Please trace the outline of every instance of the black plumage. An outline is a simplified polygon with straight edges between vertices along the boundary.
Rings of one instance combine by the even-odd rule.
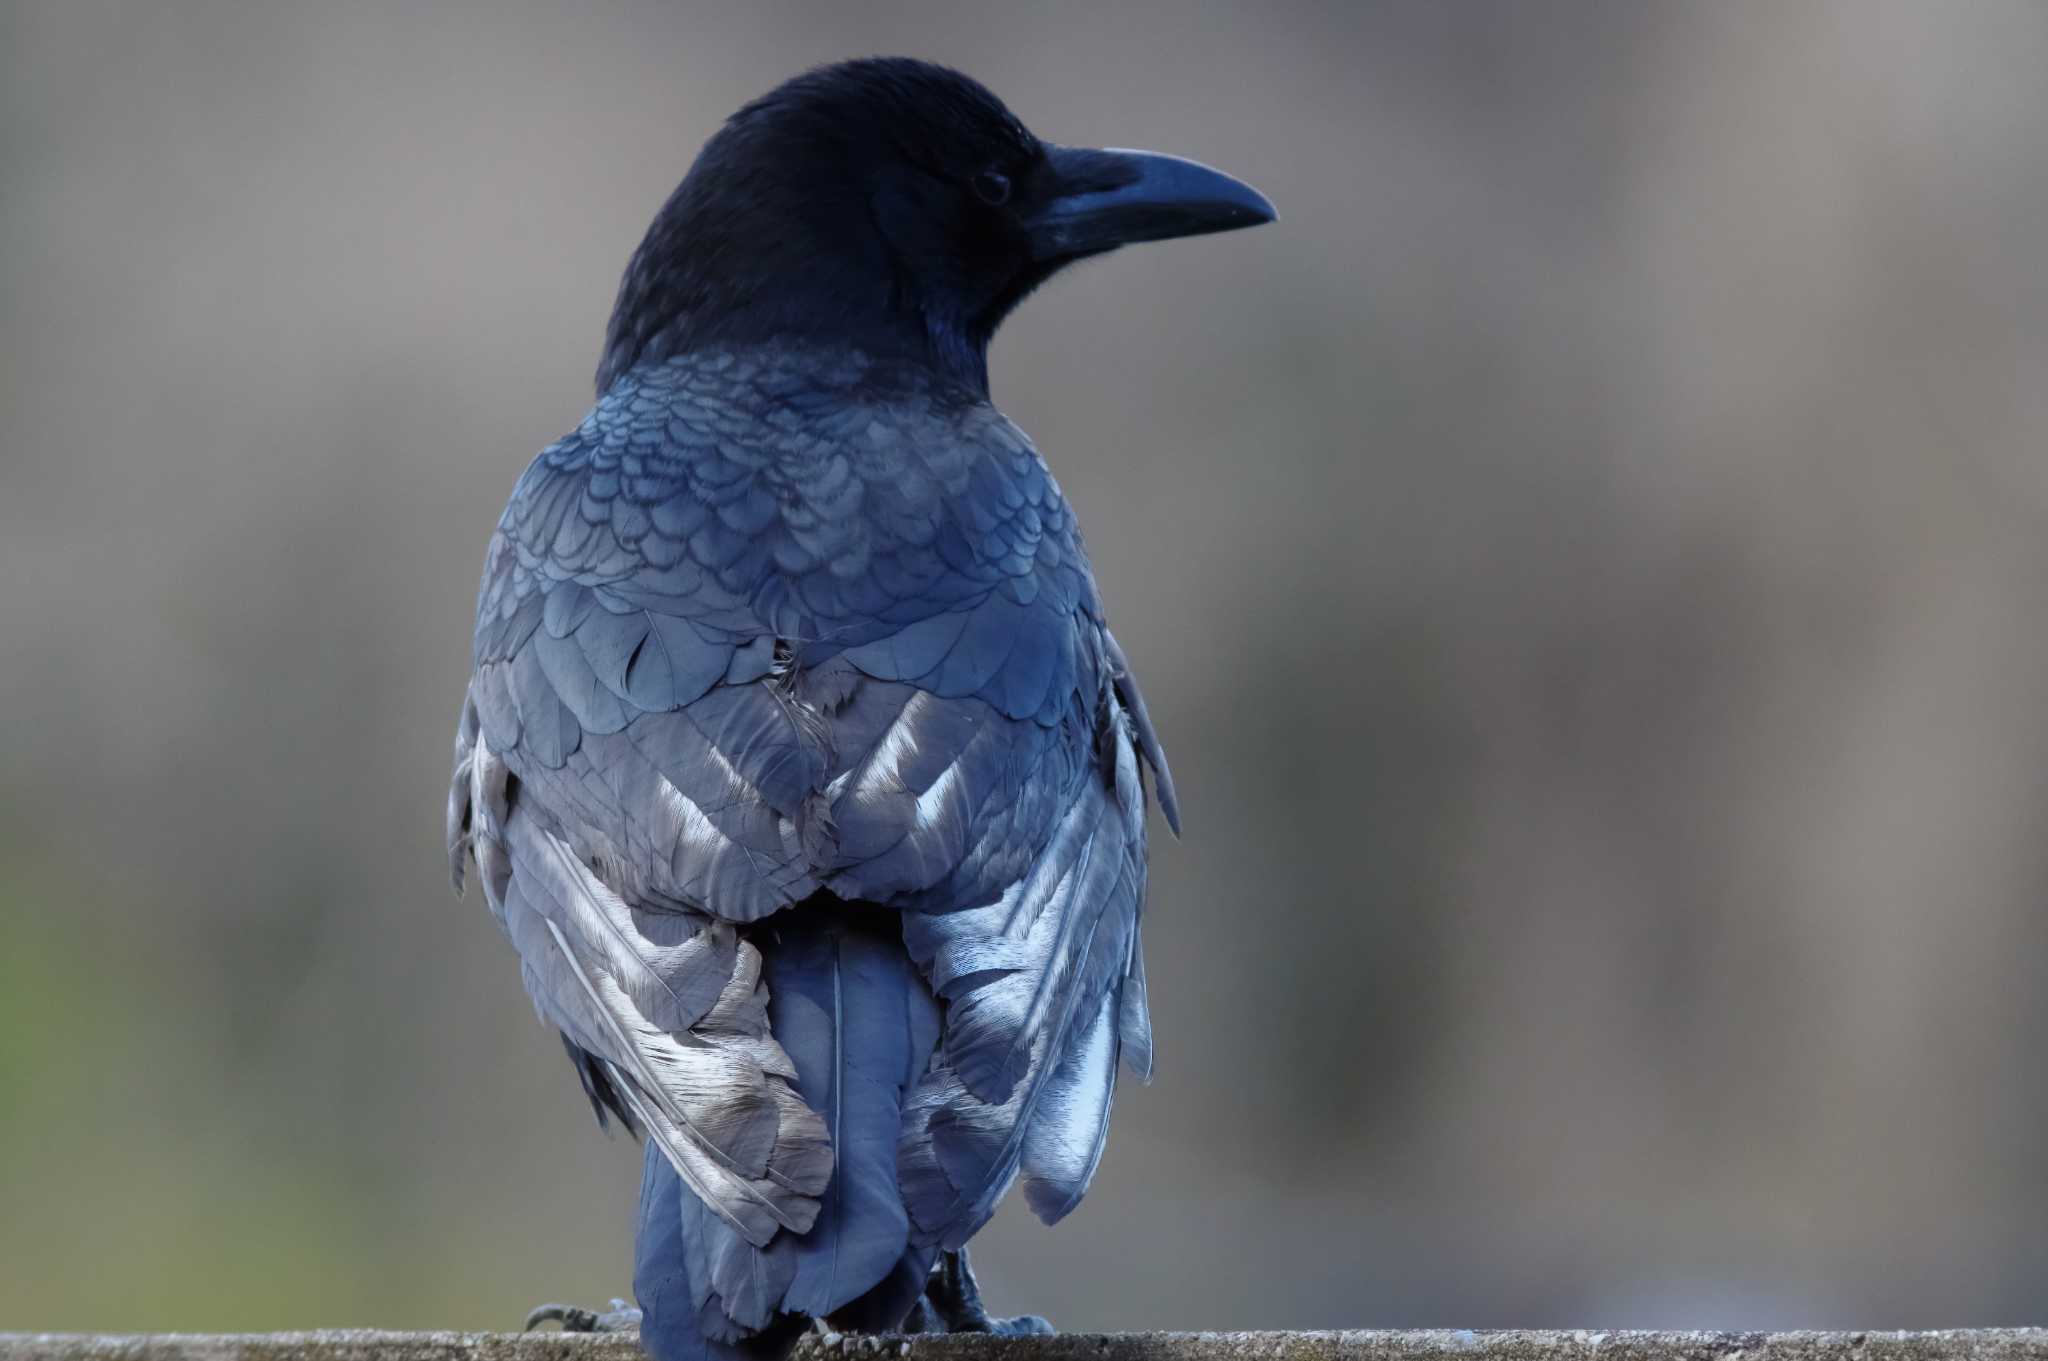
[[[593,1107],[648,1137],[636,1271],[647,1344],[659,1358],[785,1350],[804,1316],[893,1328],[917,1302],[935,1255],[964,1245],[1015,1179],[1048,1222],[1077,1204],[1101,1156],[1118,1058],[1148,1074],[1151,1051],[1138,935],[1145,880],[1146,772],[1178,827],[1164,755],[1101,606],[1074,518],[1043,459],[987,399],[986,344],[1005,314],[1058,267],[1125,242],[1249,225],[1272,215],[1254,191],[1188,161],[1045,145],[978,84],[938,67],[894,58],[820,69],[747,106],[712,139],[633,257],[609,329],[593,411],[522,476],[487,551],[470,684],[458,735],[448,834],[459,888],[470,855],[542,1015],[560,1030]]]

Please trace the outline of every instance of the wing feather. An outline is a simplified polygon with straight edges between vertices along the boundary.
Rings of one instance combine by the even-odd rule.
[[[833,1164],[827,1130],[794,1089],[795,1068],[770,1031],[758,948],[736,938],[731,925],[707,917],[633,910],[562,838],[541,825],[512,797],[501,817],[473,793],[501,780],[490,768],[501,765],[486,742],[472,743],[472,836],[483,858],[502,853],[511,871],[497,888],[485,874],[486,897],[520,950],[530,991],[541,1013],[581,1047],[603,1061],[636,1121],[659,1143],[699,1198],[750,1243],[766,1244],[780,1227],[802,1232],[813,1222]]]
[[[587,1092],[639,1125],[691,1193],[671,1218],[715,1224],[682,1262],[706,1327],[744,1336],[782,1307],[825,1310],[966,1239],[1020,1174],[1035,1212],[1056,1219],[1079,1199],[1101,1154],[1118,1058],[1148,1074],[1152,1050],[1137,929],[1144,891],[1145,770],[1175,831],[1179,811],[1162,749],[1121,650],[1105,630],[1074,520],[1037,452],[993,409],[879,385],[863,359],[827,371],[747,354],[690,357],[622,377],[575,433],[544,453],[523,476],[487,553],[470,696],[460,723],[447,818],[454,875],[473,854],[487,899],[517,947],[535,1004],[573,1047]],[[820,891],[901,912],[902,944],[837,938],[828,961],[777,924]],[[919,1056],[896,1090],[867,1066],[901,1051]],[[945,1001],[943,1027],[921,1041],[899,1011],[928,1015],[934,993]],[[857,971],[862,1005],[819,1025],[820,998],[846,995]]]
[[[1021,1170],[1033,1210],[1048,1221],[1066,1214],[1086,1189],[1102,1150],[1126,1007],[1144,1008],[1124,990],[1137,950],[1137,923],[1143,888],[1143,806],[1134,751],[1120,713],[1111,709],[1112,774],[1085,783],[1029,873],[985,908],[906,915],[906,942],[950,1001],[939,1057],[911,1100],[899,1145],[899,1175],[918,1241],[955,1249],[983,1225]]]

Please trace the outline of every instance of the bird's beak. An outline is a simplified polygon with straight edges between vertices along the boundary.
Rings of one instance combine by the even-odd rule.
[[[1233,230],[1273,222],[1278,216],[1270,201],[1251,186],[1197,162],[1169,155],[1118,149],[1099,150],[1057,147],[1049,148],[1051,176],[1041,206],[1026,222],[1035,259],[1050,260],[1096,253],[1127,244]]]

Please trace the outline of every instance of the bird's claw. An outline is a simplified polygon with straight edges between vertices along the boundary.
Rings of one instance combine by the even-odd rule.
[[[547,1321],[559,1322],[563,1332],[595,1331],[596,1314],[591,1311],[580,1307],[555,1303],[545,1303],[533,1308],[526,1317],[522,1330],[529,1333]]]
[[[1005,1319],[991,1319],[991,1331],[999,1335],[1022,1336],[1048,1336],[1056,1334],[1056,1328],[1043,1316],[1028,1314]]]
[[[560,1323],[560,1331],[567,1333],[600,1333],[629,1332],[637,1330],[641,1321],[641,1311],[631,1307],[623,1300],[614,1298],[608,1311],[599,1312],[577,1306],[554,1303],[541,1304],[530,1311],[525,1321],[523,1331],[532,1331],[543,1323],[552,1321]]]
[[[982,1301],[979,1288],[963,1251],[940,1253],[931,1271],[919,1312],[928,1313],[939,1324],[935,1330],[951,1333],[975,1332],[1006,1336],[1051,1335],[1057,1331],[1047,1319],[1037,1315],[1022,1315],[1010,1318],[998,1318],[990,1315]]]

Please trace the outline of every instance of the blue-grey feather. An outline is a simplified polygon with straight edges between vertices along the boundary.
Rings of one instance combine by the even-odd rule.
[[[881,1283],[906,1251],[909,1225],[896,1184],[896,1144],[905,1094],[926,1065],[939,1028],[936,1006],[892,930],[883,932],[818,910],[807,910],[780,930],[766,958],[772,1028],[797,1064],[799,1089],[809,1105],[825,1117],[837,1155],[833,1179],[823,1195],[818,1220],[796,1246],[796,1273],[783,1307],[795,1312],[827,1316]]]
[[[620,612],[598,608],[584,615],[573,636],[596,677],[610,692],[621,699],[631,699],[631,691],[626,680],[628,667],[647,639],[653,624],[646,611],[637,609]]]
[[[1056,1223],[1076,1206],[1086,1191],[1104,1147],[1113,1099],[1118,1042],[1116,1024],[1117,997],[1106,991],[1095,1013],[1045,1083],[1022,1145],[1020,1161],[1021,1182],[1028,1207],[1045,1223]]]
[[[627,666],[625,677],[628,694],[641,709],[654,713],[669,712],[689,704],[705,694],[724,675],[731,661],[732,647],[708,641],[684,619],[673,615],[650,612],[647,616],[650,631]]]
[[[1098,1158],[1118,1052],[1144,1073],[1151,1049],[1136,928],[1143,892],[1142,760],[1176,829],[1171,777],[1127,665],[1106,631],[1072,515],[1031,446],[986,403],[962,402],[850,354],[837,367],[766,351],[694,354],[624,372],[577,431],[542,454],[521,480],[490,550],[478,612],[472,750],[503,761],[529,814],[628,905],[640,949],[680,949],[682,923],[715,917],[762,954],[766,991],[733,999],[733,1043],[772,1062],[769,1029],[795,1064],[796,1095],[827,1121],[836,1157],[814,1218],[783,1228],[757,1204],[714,1215],[657,1149],[649,1164],[637,1282],[658,1361],[732,1355],[782,1337],[797,1312],[900,1320],[938,1247],[964,1243],[1020,1174],[1034,1211],[1055,1218],[1079,1199]],[[554,1010],[594,1104],[623,1118],[635,1107],[548,923],[581,922],[530,846],[516,860],[486,846],[478,854],[516,882],[500,898],[536,994],[572,998]],[[657,981],[615,958],[619,985],[668,1024],[703,1008],[701,994],[669,1000]],[[825,887],[902,936],[819,926],[812,908],[785,911]],[[460,787],[451,790],[451,847],[476,836]],[[719,1127],[719,1141],[767,1158],[763,1130]],[[932,990],[948,999],[943,1040]]]
[[[927,1246],[912,1246],[907,1248],[882,1281],[860,1296],[835,1310],[828,1316],[829,1322],[842,1332],[883,1333],[898,1331],[923,1294],[937,1249]]]
[[[644,1159],[642,1190],[637,1215],[634,1292],[642,1311],[640,1344],[657,1361],[774,1361],[786,1355],[806,1323],[799,1317],[771,1317],[756,1331],[738,1325],[714,1290],[707,1238],[701,1231],[703,1221],[714,1222],[651,1140]]]
[[[1118,989],[1117,1031],[1122,1060],[1140,1081],[1149,1081],[1153,1073],[1154,1054],[1141,940],[1134,925],[1132,936],[1129,967]]]
[[[946,610],[847,652],[847,660],[878,680],[918,680],[934,672],[958,641],[969,620],[968,611]]]
[[[665,1158],[650,1157],[643,1189],[637,1291],[664,1334],[685,1303],[698,1331],[714,1343],[738,1343],[789,1314],[828,1316],[861,1302],[871,1313],[901,1306],[885,1326],[894,1326],[916,1297],[903,1298],[905,1273],[930,1264],[908,1245],[908,1221],[896,1183],[895,1148],[905,1094],[922,1071],[938,1038],[937,1007],[893,934],[853,916],[858,909],[807,908],[774,930],[765,955],[771,1028],[796,1065],[800,1094],[825,1120],[838,1155],[817,1216],[804,1234],[780,1233],[765,1245],[752,1245],[685,1191],[666,1185],[674,1175]]]
[[[607,734],[622,730],[633,715],[617,695],[603,685],[581,646],[573,638],[552,634],[544,628],[534,634],[528,649],[539,661],[542,672],[563,706],[570,712],[582,733]]]

